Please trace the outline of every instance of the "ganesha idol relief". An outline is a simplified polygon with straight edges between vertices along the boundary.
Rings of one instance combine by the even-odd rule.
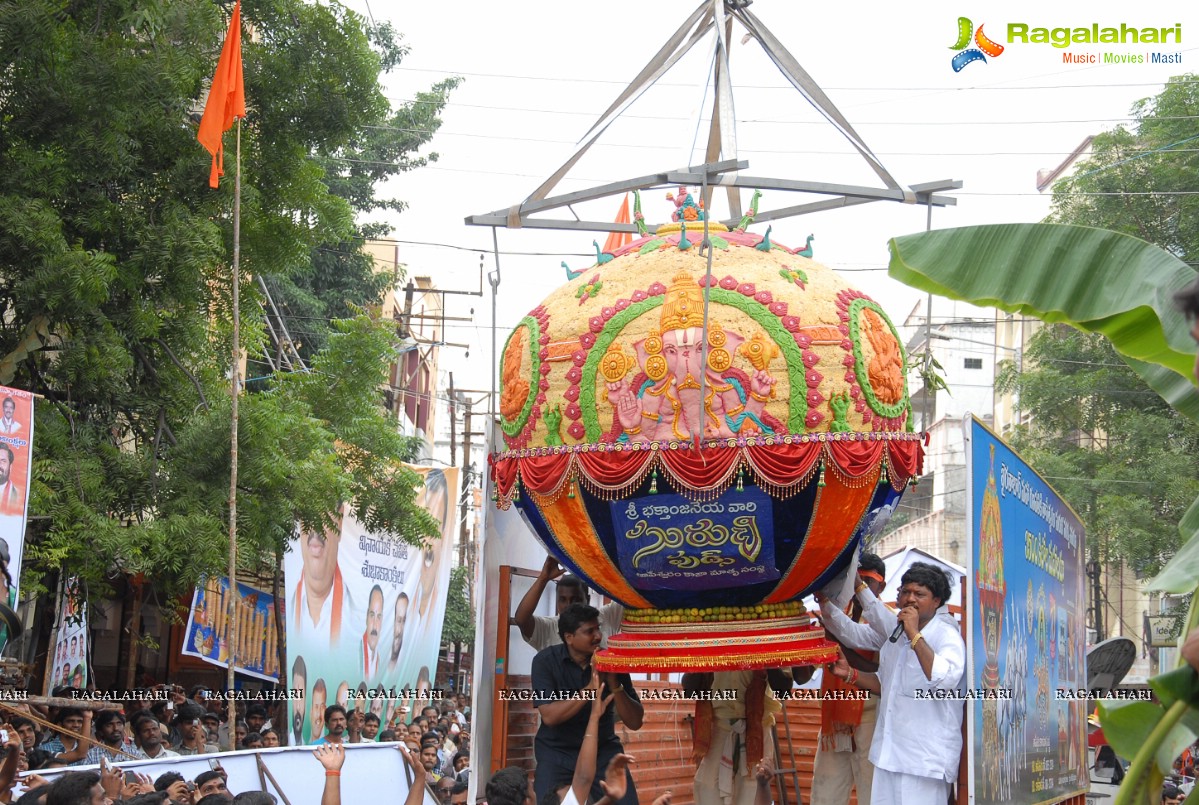
[[[502,425],[507,449],[585,445],[632,446],[818,433],[905,432],[912,426],[900,335],[881,307],[806,255],[811,249],[790,250],[764,236],[685,216],[611,253],[600,253],[593,267],[572,273],[572,280],[527,314],[509,336],[500,357]],[[699,248],[704,225],[710,229],[712,265]]]
[[[659,327],[633,345],[640,368],[630,382],[623,382],[630,363],[615,344],[600,366],[605,379],[609,403],[613,406],[620,431],[629,442],[684,440],[696,437],[723,438],[780,430],[782,425],[764,410],[774,393],[776,380],[769,370],[771,361],[777,358],[780,350],[759,331],[747,340],[743,334],[724,328],[719,321],[709,321],[706,341],[703,336],[703,292],[691,275],[683,271],[675,276],[661,308]],[[732,366],[738,352],[749,361],[752,373]]]

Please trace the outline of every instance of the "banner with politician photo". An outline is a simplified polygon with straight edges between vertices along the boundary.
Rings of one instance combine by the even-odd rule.
[[[34,395],[23,390],[0,386],[0,600],[12,608],[16,605],[22,560],[31,472],[31,450],[33,441]],[[0,647],[7,637],[4,626],[0,626]]]
[[[234,659],[236,672],[274,682],[279,680],[278,657],[278,634],[276,625],[275,598],[270,594],[239,582],[236,612],[237,644],[235,653],[231,643],[230,590],[228,577],[211,577],[195,590],[186,628],[182,652],[227,669],[231,655]]]
[[[290,700],[290,744],[313,742],[323,734],[323,708],[336,702],[350,709],[372,710],[387,724],[400,703],[389,696],[376,695],[377,691],[430,688],[435,675],[448,589],[458,487],[458,470],[409,466],[425,480],[417,500],[440,524],[441,537],[424,548],[408,545],[395,536],[369,533],[348,510],[339,516],[336,528],[298,534],[284,560],[287,663],[284,681],[286,688],[305,691],[303,700]]]
[[[1084,595],[1085,535],[1081,520],[1040,475],[985,426],[971,418],[966,421],[968,528],[972,543],[971,658],[971,691],[979,694],[966,703],[970,753],[969,770],[973,802],[1024,804],[1064,801],[1087,790],[1086,702],[1059,696],[1058,692],[1086,688],[1085,645],[1086,602]]]
[[[45,694],[50,695],[54,688],[65,685],[82,690],[87,685],[89,664],[88,659],[89,629],[86,596],[82,591],[78,578],[72,577],[64,582],[58,617],[55,643],[51,654],[52,662],[47,679]]]

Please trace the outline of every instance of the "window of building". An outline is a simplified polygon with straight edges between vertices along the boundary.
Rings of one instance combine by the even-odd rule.
[[[964,369],[983,369],[983,363],[982,358],[972,358],[968,357],[964,359]]]

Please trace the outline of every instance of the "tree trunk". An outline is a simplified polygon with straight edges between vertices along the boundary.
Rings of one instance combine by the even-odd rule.
[[[133,690],[136,686],[136,670],[140,645],[142,598],[142,585],[139,579],[130,579],[129,581],[133,598],[133,607],[129,625],[129,649],[124,684],[125,690]]]
[[[272,588],[272,594],[274,598],[274,615],[277,637],[277,656],[280,685],[285,688],[291,683],[286,662],[286,640],[284,614],[284,602],[281,598],[282,556],[282,551],[277,549]],[[287,736],[281,734],[281,738]]]

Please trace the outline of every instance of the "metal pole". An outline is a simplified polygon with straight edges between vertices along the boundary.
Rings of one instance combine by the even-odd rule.
[[[706,361],[708,356],[708,336],[711,280],[713,259],[713,253],[709,239],[709,227],[710,209],[704,209],[704,218],[703,237],[701,248],[706,250],[706,269],[704,293],[703,318],[700,343],[694,346],[699,353],[701,362],[700,371],[700,388],[698,420],[699,426],[698,432],[693,432],[693,441],[698,449],[706,431],[706,401],[707,383],[706,379],[708,368]],[[701,195],[701,200],[707,196],[709,166],[705,164]],[[680,226],[685,228],[685,221],[680,214]],[[720,47],[718,43],[717,48],[717,57],[719,58]]]
[[[492,290],[491,352],[491,379],[488,415],[488,434],[495,419],[496,405],[496,375],[498,364],[497,339],[497,299],[498,289],[501,280],[497,228],[493,226],[493,257],[495,265],[495,271],[487,277]]]
[[[923,381],[924,389],[924,396],[921,428],[926,434],[929,430],[930,426],[929,420],[930,390],[927,378],[932,368],[932,296],[931,292],[927,295],[926,310],[926,338]],[[926,232],[931,231],[932,207],[931,201],[927,206],[926,227]]]
[[[240,118],[237,122],[235,190],[233,222],[232,305],[232,332],[231,397],[231,435],[229,511],[229,546],[228,569],[229,588],[228,605],[229,629],[228,647],[229,653],[226,684],[227,689],[232,690],[235,684],[235,669],[239,636],[237,615],[239,599],[236,577],[237,551],[236,507],[238,466],[238,404],[240,388],[240,311],[239,307],[240,257],[241,123]],[[228,705],[229,730],[231,735],[236,732],[236,702],[230,698]]]

